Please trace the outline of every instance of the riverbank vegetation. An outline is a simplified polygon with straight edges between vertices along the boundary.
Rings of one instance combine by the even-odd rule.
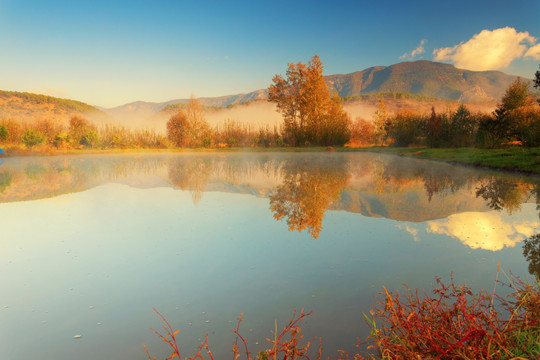
[[[351,354],[341,350],[332,358],[361,360],[425,359],[527,359],[536,359],[540,351],[540,291],[538,282],[528,283],[510,275],[507,284],[500,284],[511,287],[510,295],[504,297],[481,290],[475,293],[468,286],[455,284],[453,280],[446,286],[439,278],[430,296],[424,291],[406,288],[404,292],[390,292],[384,287],[377,300],[376,306],[365,316],[372,333],[364,342],[358,342],[357,351]],[[301,321],[310,314],[302,310],[298,316],[294,315],[280,333],[275,330],[273,339],[268,339],[268,348],[253,356],[245,339],[240,332],[241,316],[234,331],[235,337],[232,347],[234,359],[244,358],[248,360],[291,359],[322,359],[322,340],[314,350],[310,341],[304,341],[301,331]],[[182,356],[176,336],[180,330],[175,331],[165,317],[156,311],[163,321],[164,334],[152,329],[171,349],[170,359]],[[214,359],[208,344],[208,334],[195,356],[189,358]],[[143,345],[150,360],[155,359]]]

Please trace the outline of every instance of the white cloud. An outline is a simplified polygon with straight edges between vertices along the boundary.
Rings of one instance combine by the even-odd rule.
[[[427,227],[428,232],[447,235],[459,239],[463,244],[468,246],[473,249],[482,249],[494,251],[502,250],[505,247],[513,247],[519,242],[535,233],[540,224],[538,221],[507,222],[502,218],[501,214],[492,212],[484,213],[466,212],[449,216],[447,220],[439,221],[432,221],[428,222]]]
[[[409,53],[405,53],[401,56],[398,58],[403,59],[411,59],[425,52],[424,45],[427,41],[426,39],[422,39],[418,47],[413,50]]]
[[[514,28],[508,27],[491,30],[483,30],[479,33],[474,35],[472,38],[453,47],[438,48],[433,51],[434,61],[443,61],[447,60],[453,62],[458,67],[473,70],[492,70],[505,68],[514,60],[524,56],[529,56],[535,58],[540,57],[540,49],[536,44],[536,39],[527,32],[517,32]],[[529,45],[535,45],[529,48]]]
[[[63,89],[51,87],[45,87],[43,88],[38,88],[30,90],[29,92],[39,94],[63,98],[68,98],[69,96],[69,92]]]
[[[540,43],[536,45],[529,48],[525,54],[524,56],[533,58],[535,60],[540,60]]]

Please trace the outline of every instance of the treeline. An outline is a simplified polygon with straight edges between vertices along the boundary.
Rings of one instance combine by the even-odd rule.
[[[123,148],[165,148],[169,147],[169,142],[164,135],[154,130],[145,129],[131,130],[122,126],[106,125],[99,128],[82,116],[73,116],[67,126],[57,121],[47,119],[37,121],[32,123],[15,121],[11,119],[0,121],[0,145],[5,144],[13,146],[24,146],[28,148],[38,147],[64,150],[90,148],[100,149]]]
[[[418,94],[405,93],[393,92],[382,92],[378,93],[374,93],[355,95],[342,97],[344,103],[348,103],[358,101],[360,100],[365,102],[374,103],[381,99],[396,100],[411,100],[419,102],[429,102],[442,101],[451,102],[455,103],[458,100],[450,100],[446,99],[444,100],[440,98]]]
[[[211,128],[206,119],[204,109],[196,99],[191,99],[189,103],[168,120],[166,134],[152,129],[129,129],[125,127],[112,125],[97,126],[87,119],[81,116],[73,116],[66,126],[58,121],[47,119],[31,122],[22,122],[10,119],[6,120],[0,120],[0,147],[7,145],[18,147],[67,150],[76,149],[160,149],[184,147],[191,148],[258,147],[285,146],[278,126],[257,128],[231,120],[226,120],[220,125]]]
[[[515,82],[511,84],[494,112],[490,114],[480,113],[473,113],[463,104],[455,111],[449,111],[438,113],[432,108],[431,114],[422,114],[409,110],[401,110],[392,115],[388,114],[383,100],[379,102],[373,122],[358,119],[353,123],[351,131],[353,140],[364,145],[391,145],[404,147],[412,145],[423,145],[433,147],[471,147],[494,148],[510,144],[532,147],[540,146],[540,108],[529,91],[528,85],[518,78]]]

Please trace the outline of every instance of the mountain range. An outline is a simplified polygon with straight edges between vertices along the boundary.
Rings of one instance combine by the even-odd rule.
[[[413,94],[455,102],[493,104],[501,98],[507,88],[517,77],[498,71],[473,71],[460,69],[448,64],[422,60],[411,62],[404,62],[388,66],[377,66],[353,73],[330,75],[325,77],[331,91],[336,92],[348,101],[362,101],[362,95],[380,93],[400,93]],[[189,99],[176,99],[158,103],[141,101],[134,102],[111,108],[94,107],[83,103],[40,95],[3,91],[0,95],[0,118],[19,118],[24,120],[61,114],[66,116],[72,113],[106,114],[116,119],[148,119],[158,116],[164,117],[169,115],[167,111],[175,108],[178,104],[187,103]],[[265,88],[248,93],[216,97],[203,97],[199,98],[202,105],[219,109],[266,99],[268,94]]]
[[[353,73],[330,75],[325,77],[331,92],[336,92],[343,98],[354,98],[361,95],[379,93],[402,93],[413,94],[466,103],[494,103],[500,99],[510,84],[518,77],[498,71],[473,71],[456,68],[452,65],[424,60],[411,62],[403,62],[389,66],[377,66]],[[101,109],[114,116],[124,116],[137,113],[149,116],[163,110],[168,106],[176,104],[187,103],[188,99],[176,99],[160,103],[144,102],[140,101],[108,109]],[[209,98],[199,98],[201,104],[208,106],[223,107],[259,100],[267,99],[267,89],[261,89],[249,93]]]

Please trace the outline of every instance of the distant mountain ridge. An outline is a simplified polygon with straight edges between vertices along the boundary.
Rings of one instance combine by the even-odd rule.
[[[327,82],[332,92],[336,92],[342,97],[352,97],[360,95],[378,93],[407,93],[471,103],[494,102],[500,99],[509,85],[518,77],[498,71],[473,71],[456,68],[452,65],[424,60],[420,60],[412,62],[403,62],[389,66],[377,66],[353,73],[329,75],[325,76]],[[202,105],[222,107],[267,98],[267,89],[261,89],[249,93],[215,97],[203,97],[199,99]],[[112,115],[121,113],[125,115],[129,109],[137,108],[149,115],[160,111],[168,105],[186,103],[189,99],[178,99],[160,103],[144,102],[136,102],[104,110]]]
[[[465,100],[469,102],[482,101],[495,101],[501,98],[509,84],[513,82],[517,77],[498,71],[473,71],[456,68],[452,65],[424,60],[410,62],[404,62],[385,67],[381,66],[369,68],[361,71],[343,75],[334,75],[326,76],[327,81],[331,88],[343,97],[372,93],[390,92],[415,94],[453,100]]]

